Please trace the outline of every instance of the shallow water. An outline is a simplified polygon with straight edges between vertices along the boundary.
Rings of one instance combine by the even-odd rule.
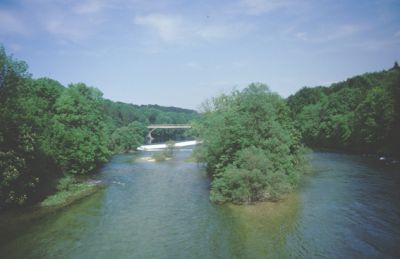
[[[177,152],[176,157],[168,161],[156,163],[140,159],[149,153],[121,155],[115,156],[101,171],[98,178],[106,183],[107,187],[98,193],[73,205],[34,221],[22,228],[15,225],[14,234],[9,237],[1,236],[0,258],[293,258],[310,258],[314,257],[343,258],[369,257],[374,258],[395,258],[400,256],[400,171],[389,167],[371,158],[330,153],[314,153],[311,157],[315,174],[307,177],[297,192],[288,196],[284,201],[273,203],[263,203],[251,206],[215,205],[208,200],[210,182],[201,166],[185,161],[190,154],[190,150]]]

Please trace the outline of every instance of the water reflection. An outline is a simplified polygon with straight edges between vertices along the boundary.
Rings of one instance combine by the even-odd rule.
[[[229,205],[233,220],[234,235],[237,237],[234,255],[243,258],[261,258],[268,255],[281,258],[288,257],[286,246],[288,239],[296,227],[300,207],[300,203],[297,194],[291,194],[283,200],[279,202],[268,202],[257,204],[250,206],[241,206]]]
[[[99,219],[97,216],[101,210],[104,193],[101,189],[99,192],[85,199],[63,209],[54,212],[34,220],[23,225],[25,229],[19,232],[19,236],[15,237],[10,240],[3,243],[0,250],[0,258],[52,258],[68,256],[69,248],[78,243],[81,238],[86,234],[85,232],[96,224]],[[15,222],[10,222],[11,227],[16,228],[21,221],[17,217]]]
[[[210,203],[208,198],[210,182],[202,167],[190,162],[185,162],[191,151],[180,151],[174,159],[158,163],[146,161],[140,157],[152,155],[148,153],[122,155],[116,156],[106,165],[98,176],[107,186],[104,190],[69,207],[21,225],[13,224],[13,217],[7,217],[10,224],[3,222],[2,226],[8,225],[8,232],[1,231],[0,258],[285,258],[341,257],[345,258],[364,257],[399,257],[400,229],[400,188],[400,172],[396,169],[383,166],[363,157],[326,153],[314,153],[313,158],[314,174],[307,177],[298,192],[290,195],[283,201],[275,203],[262,203],[250,206],[218,205]]]

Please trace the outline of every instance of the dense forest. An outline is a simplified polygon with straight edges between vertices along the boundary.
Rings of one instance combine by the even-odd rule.
[[[400,157],[400,69],[397,63],[390,70],[366,74],[353,77],[345,81],[333,84],[329,87],[305,87],[287,99],[296,128],[301,132],[303,142],[310,147],[336,149],[353,152],[372,153],[391,155],[396,157]]]
[[[194,128],[203,144],[195,150],[195,155],[199,161],[206,162],[209,174],[213,178],[210,197],[212,201],[220,203],[226,202],[241,203],[249,203],[262,200],[276,200],[296,186],[303,172],[307,166],[307,162],[305,158],[305,150],[300,141],[300,134],[295,128],[289,115],[289,109],[283,98],[276,94],[270,92],[266,85],[259,84],[252,84],[241,91],[234,91],[228,95],[222,95],[205,102],[203,106],[203,116],[194,124]]]
[[[0,184],[0,208],[4,207],[31,204],[40,200],[50,193],[54,192],[57,180],[66,175],[86,175],[92,173],[114,153],[129,151],[144,143],[147,132],[145,126],[152,123],[187,123],[198,115],[195,111],[171,107],[164,107],[156,105],[134,105],[103,99],[102,94],[99,90],[81,83],[73,84],[65,87],[55,80],[47,78],[33,79],[29,73],[27,64],[7,55],[3,47],[0,47]],[[156,131],[153,136],[163,139],[171,138],[175,139],[184,138],[182,131]]]

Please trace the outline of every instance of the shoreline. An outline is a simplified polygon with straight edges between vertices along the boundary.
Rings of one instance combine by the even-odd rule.
[[[70,192],[63,202],[59,202],[49,205],[43,205],[42,202],[28,207],[16,208],[11,208],[0,212],[0,244],[3,245],[14,240],[14,238],[18,237],[20,233],[25,231],[35,225],[35,222],[39,222],[52,214],[60,211],[89,197],[98,193],[105,187],[103,183],[93,183],[91,180],[83,183],[88,187],[84,191]],[[58,194],[58,192],[48,197],[48,198]]]
[[[92,180],[82,181],[84,182],[73,183],[69,189],[70,190],[62,190],[55,193],[47,197],[41,202],[34,206],[41,208],[46,208],[65,207],[96,192],[104,187],[101,181]]]
[[[89,180],[81,183],[77,183],[74,185],[80,185],[81,188],[79,190],[71,191],[59,191],[49,196],[43,201],[27,207],[21,207],[11,208],[1,211],[0,212],[0,230],[4,231],[8,229],[9,222],[13,222],[13,225],[18,224],[22,224],[21,228],[25,224],[29,224],[31,221],[38,220],[43,217],[58,210],[65,208],[96,193],[104,188],[105,186],[102,182],[98,181]],[[62,198],[58,197],[62,194]]]

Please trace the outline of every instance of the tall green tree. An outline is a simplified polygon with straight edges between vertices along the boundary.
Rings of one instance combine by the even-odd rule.
[[[117,129],[112,133],[111,138],[110,144],[111,148],[114,152],[126,152],[136,150],[137,147],[141,146],[144,142],[144,137],[146,130],[145,126],[139,122],[133,122],[126,126]]]
[[[294,187],[297,183],[305,164],[303,148],[299,141],[299,134],[294,128],[289,116],[289,110],[283,99],[276,94],[270,92],[266,86],[261,84],[252,84],[242,91],[234,91],[228,95],[222,95],[207,102],[203,106],[203,117],[194,125],[203,143],[196,151],[196,155],[199,160],[207,163],[208,170],[213,179],[211,191],[211,200],[218,202],[227,202],[244,203],[277,198]]]
[[[33,121],[29,114],[29,108],[25,103],[31,92],[29,86],[30,75],[27,71],[27,66],[25,62],[14,60],[11,56],[7,56],[3,47],[0,47],[0,149],[0,207],[26,203],[39,181],[38,175],[32,169],[31,165],[35,158],[35,149],[36,135],[33,126]]]
[[[55,104],[54,127],[52,133],[52,137],[50,140],[53,145],[52,151],[57,162],[64,172],[76,174],[84,174],[93,172],[96,167],[107,160],[110,153],[107,146],[109,140],[106,134],[106,128],[104,122],[104,114],[102,109],[101,100],[102,94],[99,90],[89,87],[82,83],[70,85],[62,94]]]

